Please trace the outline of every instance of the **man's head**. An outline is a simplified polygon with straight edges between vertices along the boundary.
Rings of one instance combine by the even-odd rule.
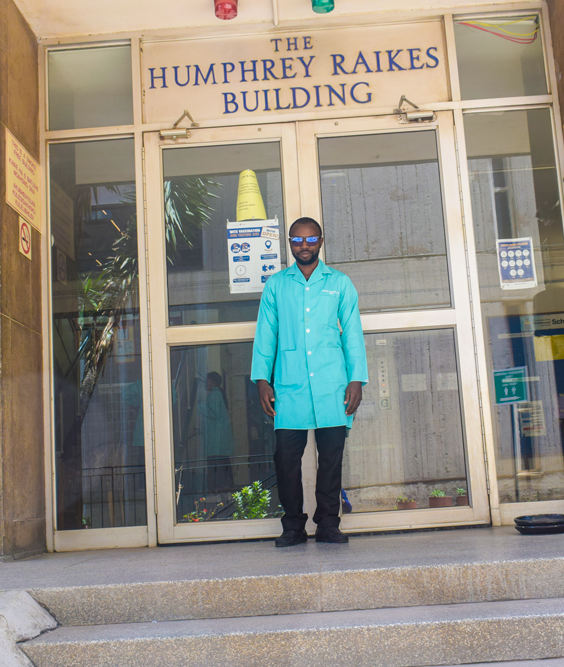
[[[291,226],[289,231],[291,251],[298,264],[305,266],[313,264],[318,260],[319,252],[323,243],[322,231],[318,222],[311,218],[304,217],[296,220]],[[317,241],[312,243],[312,237],[317,237]],[[299,242],[295,239],[301,239]],[[309,243],[307,239],[310,239]]]
[[[210,391],[216,387],[221,387],[222,382],[222,378],[220,374],[216,372],[212,371],[207,374],[206,379],[206,391]]]

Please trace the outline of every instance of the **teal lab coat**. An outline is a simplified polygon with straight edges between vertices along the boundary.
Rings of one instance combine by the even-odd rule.
[[[297,264],[271,276],[265,286],[261,300],[254,343],[251,378],[254,383],[261,378],[270,382],[274,368],[275,429],[310,429],[341,426],[352,427],[353,416],[345,415],[345,390],[350,381],[368,382],[367,360],[356,291],[349,276],[320,262],[307,282]]]
[[[230,457],[233,453],[233,441],[232,430],[228,412],[225,404],[225,400],[221,391],[218,387],[214,387],[209,393],[204,404],[200,404],[199,408],[204,417],[202,425],[203,429],[205,453],[205,457]]]

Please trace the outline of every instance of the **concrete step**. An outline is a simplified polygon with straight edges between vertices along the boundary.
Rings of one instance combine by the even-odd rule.
[[[413,667],[518,660],[537,660],[564,657],[564,599],[545,599],[387,609],[283,615],[249,618],[178,621],[59,628],[22,645],[24,651],[37,667],[136,667],[147,665],[154,667],[324,667]]]
[[[564,557],[499,561],[432,564],[401,567],[373,567],[369,568],[221,578],[217,577],[184,580],[37,588],[29,590],[30,594],[54,616],[61,625],[68,626],[242,617],[436,605],[494,601],[564,597]]]

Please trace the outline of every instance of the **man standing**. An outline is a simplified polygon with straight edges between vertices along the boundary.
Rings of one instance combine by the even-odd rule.
[[[346,429],[352,426],[353,415],[362,400],[362,385],[368,382],[367,362],[356,291],[348,276],[325,265],[318,257],[323,241],[319,223],[310,218],[300,218],[293,223],[289,231],[291,248],[296,263],[269,278],[262,295],[254,344],[251,380],[257,383],[262,407],[266,414],[274,417],[276,440],[275,462],[280,500],[285,513],[282,518],[283,532],[276,540],[276,547],[292,546],[307,541],[305,526],[308,517],[303,511],[303,496],[301,462],[309,429],[315,429],[318,457],[316,488],[317,507],[313,519],[317,525],[316,542],[348,542],[348,537],[339,530],[339,513],[341,494],[341,471]],[[269,384],[274,369],[274,391]]]

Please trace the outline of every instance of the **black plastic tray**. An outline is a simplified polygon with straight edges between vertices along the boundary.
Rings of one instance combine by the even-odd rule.
[[[516,525],[515,527],[521,534],[526,535],[536,535],[547,534],[564,533],[564,524],[545,524],[547,525],[529,526],[522,526]]]
[[[514,521],[517,526],[545,526],[564,525],[564,514],[540,514],[536,515],[526,515],[515,518]]]

